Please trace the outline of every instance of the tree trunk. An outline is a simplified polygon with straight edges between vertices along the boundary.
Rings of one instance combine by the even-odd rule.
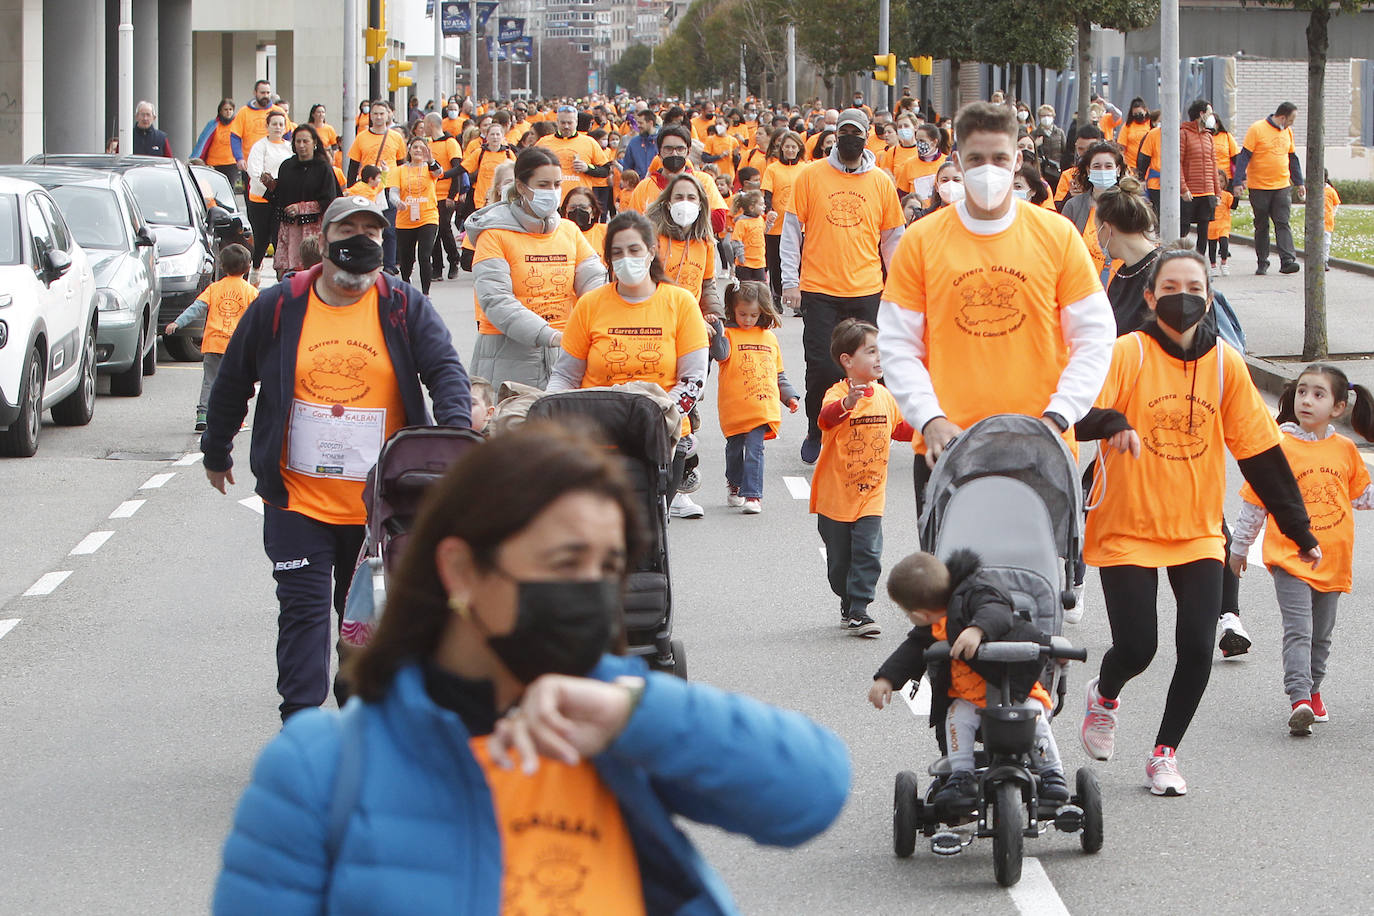
[[[940,112],[941,116],[948,114],[951,116],[959,110],[960,106],[960,61],[953,58],[950,62],[950,78],[949,85],[950,101],[952,105],[952,111],[948,112]]]
[[[1087,124],[1091,90],[1093,64],[1092,59],[1092,23],[1085,16],[1077,20],[1077,70],[1076,79],[1077,99],[1075,116],[1079,126]]]
[[[1325,140],[1324,83],[1329,44],[1328,31],[1330,16],[1329,8],[1323,3],[1312,9],[1306,31],[1308,50],[1308,85],[1306,155],[1306,201],[1304,220],[1304,326],[1303,359],[1308,360],[1326,359],[1328,353],[1324,266],[1322,257],[1324,233],[1324,146]]]

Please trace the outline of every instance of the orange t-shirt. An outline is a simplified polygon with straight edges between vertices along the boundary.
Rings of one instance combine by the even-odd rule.
[[[1247,166],[1245,181],[1248,186],[1257,190],[1271,190],[1287,188],[1291,183],[1289,156],[1296,151],[1291,129],[1278,129],[1266,118],[1251,125],[1244,139],[1243,148],[1251,152],[1251,157]]]
[[[1240,461],[1278,445],[1282,438],[1265,404],[1251,380],[1243,357],[1223,341],[1188,366],[1168,354],[1151,337],[1137,330],[1116,340],[1109,372],[1095,406],[1121,411],[1140,436],[1142,447],[1139,460],[1116,452],[1105,458],[1107,481],[1097,506],[1088,514],[1084,552],[1085,562],[1098,567],[1128,565],[1156,568],[1207,559],[1224,560],[1224,540],[1218,520],[1223,516],[1226,461],[1223,446]]]
[[[979,707],[985,707],[987,682],[962,659],[950,659],[950,687],[947,695],[951,698],[963,699]],[[1049,710],[1053,708],[1051,698],[1046,690],[1038,680],[1033,686],[1028,696],[1039,701]],[[947,617],[942,617],[931,626],[932,636],[938,641],[947,639]]]
[[[897,184],[900,192],[901,185],[896,176],[897,170],[910,159],[919,159],[919,149],[915,146],[905,147],[900,145],[889,147],[878,156],[878,163],[880,167],[888,171],[892,176]]]
[[[506,133],[506,140],[508,145],[513,146],[517,145],[521,138],[532,128],[532,124],[528,121],[514,123]]]
[[[716,135],[713,131],[703,142],[704,151],[709,155],[721,157],[712,163],[716,168],[720,175],[733,180],[735,173],[735,167],[732,154],[739,149],[740,145],[736,139],[728,134]]]
[[[595,223],[589,229],[582,233],[592,250],[598,257],[602,257],[605,247],[605,242],[607,223]]]
[[[381,190],[380,186],[375,188],[363,181],[359,180],[353,185],[349,187],[345,193],[349,196],[363,196],[370,200],[375,201]]]
[[[558,157],[563,170],[562,183],[562,191],[565,195],[571,187],[592,187],[592,179],[584,173],[579,173],[574,170],[574,161],[579,158],[590,167],[605,165],[612,158],[607,150],[603,149],[597,141],[585,134],[579,133],[570,138],[561,138],[555,135],[551,135],[541,138],[537,145],[552,150]]]
[[[661,234],[658,238],[658,257],[670,281],[688,291],[696,302],[700,299],[705,281],[715,279],[716,246],[704,239],[677,241]]]
[[[444,171],[450,170],[452,159],[461,159],[461,150],[458,140],[451,136],[446,136],[430,141],[431,152],[434,159]],[[438,198],[443,199],[448,197],[452,180],[448,178],[438,178],[435,189]]]
[[[375,286],[349,306],[335,307],[323,303],[311,289],[297,353],[293,399],[289,409],[281,459],[289,509],[329,524],[365,525],[366,509],[362,497],[366,474],[374,465],[384,441],[406,424],[405,407],[384,338],[378,311],[378,297]]]
[[[1213,240],[1230,236],[1232,228],[1231,206],[1234,198],[1231,193],[1223,189],[1219,194],[1213,218],[1208,229],[1208,239]]]
[[[438,213],[436,191],[436,182],[427,165],[408,164],[396,169],[395,184],[399,192],[400,204],[396,212],[395,225],[397,229],[411,229],[438,224]]]
[[[229,125],[230,131],[241,138],[241,148],[245,159],[254,144],[266,136],[267,132],[266,122],[269,112],[282,110],[273,106],[263,109],[252,108],[246,105],[240,108]],[[289,137],[295,125],[288,118],[285,136]]]
[[[579,299],[568,319],[562,342],[563,349],[575,358],[586,361],[586,368],[581,384],[582,388],[613,385],[637,380],[653,382],[669,392],[676,383],[676,366],[679,357],[708,347],[706,326],[696,301],[689,292],[669,283],[660,283],[653,294],[643,302],[631,303],[619,295],[618,284],[611,283],[591,291]]]
[[[446,117],[441,120],[441,128],[447,134],[453,137],[460,137],[466,123],[466,119],[461,118],[451,119]]]
[[[236,164],[232,151],[231,138],[233,121],[229,124],[217,123],[204,151],[203,160],[210,167]],[[243,148],[246,157],[249,148],[246,144]]]
[[[935,191],[934,187],[937,173],[948,157],[941,155],[935,160],[928,162],[921,160],[919,156],[909,157],[896,169],[896,186],[901,193],[914,193],[924,206],[928,206],[934,196]]]
[[[1145,134],[1135,155],[1140,156],[1148,156],[1150,160],[1150,168],[1148,176],[1138,176],[1146,179],[1147,189],[1152,190],[1160,190],[1161,152],[1161,128],[1153,127]],[[1127,166],[1136,169],[1136,157],[1127,160]]]
[[[1278,567],[1320,592],[1351,592],[1354,528],[1352,501],[1361,496],[1370,485],[1371,479],[1362,456],[1349,438],[1336,433],[1317,441],[1308,441],[1286,433],[1282,436],[1282,447],[1300,488],[1310,521],[1312,534],[1317,538],[1323,558],[1315,570],[1299,559],[1297,545],[1282,533],[1270,517],[1264,539],[1263,562],[1268,569]],[[1247,482],[1241,489],[1241,496],[1252,505],[1263,505]]]
[[[646,214],[650,206],[661,194],[663,190],[654,179],[652,175],[655,170],[651,169],[651,175],[643,178],[631,193],[627,208]],[[689,164],[687,171],[701,186],[705,195],[705,206],[712,211],[726,209],[726,204],[710,175],[694,170]]]
[[[1095,205],[1089,212],[1082,235],[1084,242],[1087,247],[1095,269],[1099,276],[1107,266],[1106,254],[1101,249],[1097,234],[1098,225],[1095,217]]]
[[[211,284],[196,298],[208,305],[201,348],[204,353],[224,353],[230,338],[246,308],[256,299],[259,291],[242,276],[228,276]]]
[[[645,916],[645,908],[640,869],[631,837],[616,797],[603,783],[594,765],[586,760],[574,766],[544,757],[534,775],[494,765],[488,747],[489,737],[473,738],[469,744],[488,785],[499,835],[502,870],[502,911],[508,913],[593,913],[608,916]]]
[[[563,218],[551,233],[539,234],[496,228],[485,230],[478,237],[473,259],[474,268],[479,263],[496,257],[509,264],[513,294],[525,307],[539,315],[553,328],[562,330],[576,301],[575,278],[577,264],[586,259],[596,257],[596,253],[576,225]],[[501,334],[500,330],[479,311],[478,333]]]
[[[890,443],[902,419],[897,401],[882,384],[873,382],[873,394],[862,396],[852,411],[833,427],[822,431],[822,446],[812,479],[809,512],[840,522],[855,522],[858,518],[884,515]],[[843,379],[830,387],[824,395],[822,408],[842,399],[849,393],[848,379]]]
[[[764,191],[772,193],[772,211],[778,214],[772,228],[767,230],[766,235],[781,236],[784,218],[791,205],[793,190],[797,177],[807,164],[800,162],[789,165],[773,161],[764,172],[761,187]]]
[[[1102,118],[1099,120],[1098,125],[1102,132],[1105,139],[1109,141],[1114,140],[1116,133],[1118,127],[1123,123],[1121,119],[1109,112],[1103,114]]]
[[[1127,167],[1134,171],[1137,154],[1142,141],[1151,128],[1149,120],[1140,123],[1128,122],[1121,128],[1117,141],[1123,152]]]
[[[875,167],[858,174],[841,173],[826,160],[806,167],[796,179],[789,208],[801,222],[805,233],[801,255],[800,288],[804,291],[816,292],[842,297],[867,296],[883,289],[883,267],[880,250],[881,233],[905,224],[895,185],[885,172]]]
[[[766,171],[770,163],[765,151],[754,146],[750,146],[742,155],[739,165],[740,169],[747,167],[751,167],[756,168],[760,173],[760,177]]]
[[[1062,171],[1055,190],[1054,199],[1055,203],[1061,203],[1074,193],[1073,184],[1073,180],[1077,173],[1077,167],[1071,166]]]
[[[925,315],[926,364],[941,405],[949,420],[962,428],[995,413],[1011,412],[1039,417],[1047,407],[1069,358],[1060,323],[1061,309],[1101,291],[1101,283],[1075,225],[1060,215],[1018,200],[1012,226],[995,235],[975,235],[964,226],[954,206],[943,207],[909,226],[894,254],[883,299]],[[997,366],[998,372],[969,372],[972,366]]]
[[[1338,193],[1334,187],[1328,184],[1324,191],[1324,228],[1326,232],[1334,232],[1334,224],[1336,208],[1342,203]]]
[[[462,161],[462,166],[469,176],[476,175],[474,185],[474,204],[478,209],[490,203],[488,199],[493,183],[494,172],[503,162],[514,161],[515,156],[510,150],[494,151],[487,150],[483,147],[478,147],[467,154]],[[568,188],[563,188],[565,194]]]
[[[375,165],[382,173],[384,186],[396,187],[394,171],[406,158],[406,141],[398,131],[389,129],[385,134],[377,134],[367,130],[357,134],[349,152],[349,158],[361,165]]]
[[[732,230],[734,239],[742,243],[744,247],[743,256],[737,259],[736,264],[753,269],[765,267],[765,225],[762,217],[748,217],[742,215],[736,219]]]
[[[1239,155],[1240,147],[1232,134],[1228,132],[1217,132],[1213,137],[1217,168],[1229,177],[1234,175],[1232,160],[1235,156]]]
[[[778,341],[771,330],[756,327],[747,329],[725,326],[724,332],[730,343],[730,356],[721,362],[717,398],[717,411],[723,435],[727,437],[750,432],[760,426],[767,426],[766,439],[774,439],[781,422],[781,403],[777,377],[784,369],[783,359]]]

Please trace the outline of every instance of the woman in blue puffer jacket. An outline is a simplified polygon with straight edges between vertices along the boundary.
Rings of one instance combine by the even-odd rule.
[[[599,914],[723,914],[737,911],[726,889],[673,822],[674,814],[744,834],[763,844],[797,846],[826,829],[843,808],[851,774],[843,742],[802,715],[646,669],[644,662],[605,651],[621,641],[618,619],[625,569],[641,540],[635,498],[616,457],[575,432],[532,423],[469,451],[430,493],[390,588],[388,607],[376,635],[349,670],[355,697],[341,713],[311,710],[293,717],[263,752],[237,812],[213,901],[217,914],[585,912]]]

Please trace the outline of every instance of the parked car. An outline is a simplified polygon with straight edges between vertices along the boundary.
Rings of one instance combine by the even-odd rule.
[[[50,194],[36,183],[0,176],[0,455],[27,457],[36,453],[43,410],[51,409],[53,421],[60,425],[84,425],[90,422],[95,407],[97,311],[95,277],[85,255]]]
[[[126,182],[119,175],[88,169],[28,166],[0,166],[0,175],[29,180],[47,189],[58,204],[78,243],[85,249],[96,279],[98,307],[97,352],[98,372],[110,375],[111,394],[135,397],[142,393],[144,376],[156,372],[157,313],[161,285],[156,269],[155,241]]]
[[[221,236],[221,244],[237,243],[251,250],[253,246],[253,233],[245,211],[241,209],[233,185],[225,174],[212,167],[201,165],[191,165],[191,170],[199,185],[207,207],[218,206],[226,210],[234,221],[232,227]]]
[[[156,241],[157,267],[162,293],[157,323],[160,328],[176,318],[214,279],[214,265],[220,242],[218,238],[233,228],[232,217],[222,208],[209,209],[189,168],[183,161],[158,157],[91,154],[43,154],[29,158],[29,164],[92,168],[120,174],[130,187],[146,221],[152,226]],[[194,322],[164,341],[172,358],[183,361],[198,361],[201,357],[199,343],[203,335],[203,322]]]

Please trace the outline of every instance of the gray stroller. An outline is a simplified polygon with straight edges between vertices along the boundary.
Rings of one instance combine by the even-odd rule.
[[[1073,575],[1083,536],[1082,493],[1074,457],[1062,439],[1033,417],[999,414],[976,423],[950,443],[931,473],[921,525],[922,545],[944,560],[961,547],[974,550],[1011,599],[1016,612],[1051,637],[1049,646],[1033,642],[986,643],[978,651],[979,661],[1008,663],[1043,662],[1040,681],[1062,709],[1065,686],[1061,661],[1086,659],[1086,651],[1073,648],[1061,634],[1064,609],[1074,606]],[[930,839],[933,853],[955,856],[977,837],[992,837],[997,882],[1008,887],[1020,879],[1023,837],[1040,837],[1051,825],[1061,831],[1079,833],[1084,851],[1097,852],[1102,845],[1102,807],[1097,777],[1088,767],[1077,770],[1075,792],[1067,805],[1040,804],[1039,777],[1031,755],[1036,716],[1011,703],[1008,678],[1003,678],[1000,693],[990,681],[987,707],[979,711],[982,748],[976,755],[979,796],[975,831],[967,839],[944,823],[932,799],[952,770],[944,756],[930,766],[931,785],[921,794],[917,777],[909,771],[897,775],[894,802],[894,850],[900,858],[913,854],[917,831]],[[926,663],[948,659],[949,644],[941,641],[926,651]]]

